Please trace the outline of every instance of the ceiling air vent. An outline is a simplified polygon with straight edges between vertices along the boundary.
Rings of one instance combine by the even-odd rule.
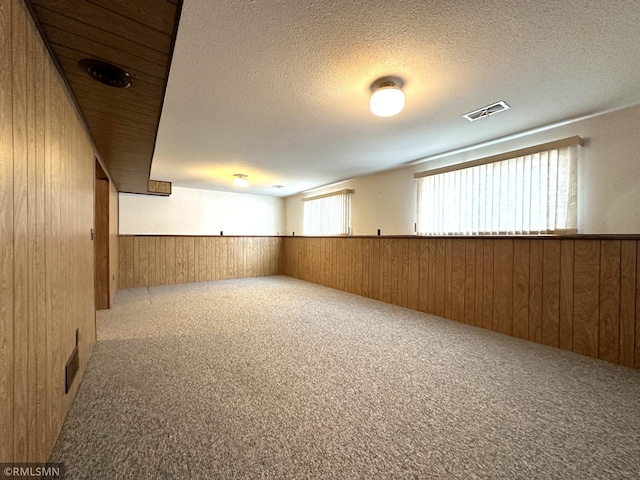
[[[79,61],[79,66],[84,70],[95,80],[109,86],[117,88],[129,88],[133,83],[133,79],[130,74],[118,67],[109,63],[94,59],[84,59]]]
[[[484,118],[499,112],[506,110],[510,108],[504,101],[500,101],[495,103],[476,110],[466,114],[462,116],[470,121],[474,121],[479,119]]]

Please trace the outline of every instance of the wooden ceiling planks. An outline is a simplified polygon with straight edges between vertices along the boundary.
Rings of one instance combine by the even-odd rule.
[[[107,43],[111,45],[118,45],[120,50],[123,52],[142,57],[160,64],[166,63],[168,56],[167,54],[140,44],[99,28],[55,12],[46,8],[34,5],[34,11],[37,15],[42,25],[48,25],[53,26],[67,32],[72,32],[82,38],[99,39],[101,43]]]
[[[166,1],[162,2],[157,1],[153,2],[148,1],[144,2],[133,2],[130,0],[89,0],[94,4],[99,5],[105,8],[117,11],[131,19],[147,26],[161,32],[173,33],[175,11],[176,9],[175,5]]]
[[[151,164],[169,70],[182,4],[180,0],[25,0],[35,19],[74,96],[100,155],[107,164],[112,177],[120,192],[149,193],[149,180]],[[128,72],[135,81],[130,88],[120,89],[107,86],[95,81],[78,65],[79,61],[88,58],[102,60],[117,66]]]
[[[150,61],[143,57],[125,52],[117,48],[114,48],[72,33],[63,30],[57,27],[51,26],[47,27],[48,37],[51,44],[63,48],[68,52],[67,56],[73,57],[74,55],[79,54],[85,58],[89,57],[92,58],[105,57],[109,58],[111,63],[122,65],[129,65],[134,66],[138,74],[143,73],[149,82],[158,85],[162,86],[166,71],[167,62]]]
[[[134,2],[108,2],[112,7],[101,6],[89,0],[28,0],[31,3],[114,34],[143,45],[168,53],[173,43],[171,30],[160,31],[140,20],[139,12],[143,4],[155,6],[167,3],[166,0],[141,0]],[[138,19],[133,21],[132,17]]]

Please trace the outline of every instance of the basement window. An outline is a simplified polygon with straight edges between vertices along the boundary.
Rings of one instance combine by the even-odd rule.
[[[577,154],[581,139],[577,136],[550,143],[430,171],[417,173],[413,176],[417,181],[417,234],[422,235],[528,235],[577,233]]]
[[[354,191],[346,189],[330,193],[301,199],[303,203],[303,235],[351,235],[351,198]]]

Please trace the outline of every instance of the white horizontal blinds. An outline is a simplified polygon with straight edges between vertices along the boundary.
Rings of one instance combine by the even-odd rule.
[[[572,145],[513,158],[418,178],[418,235],[467,235],[575,233],[577,229],[577,145]]]
[[[347,190],[328,196],[320,196],[319,198],[303,199],[304,210],[303,219],[303,231],[304,235],[346,235],[350,234],[351,220],[351,200],[352,190]]]

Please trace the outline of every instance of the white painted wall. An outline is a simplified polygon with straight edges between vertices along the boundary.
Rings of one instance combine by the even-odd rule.
[[[413,177],[413,169],[403,168],[380,173],[347,181],[334,186],[315,190],[311,193],[292,196],[286,198],[286,234],[291,235],[294,231],[296,235],[303,235],[303,203],[299,200],[305,196],[311,196],[343,189],[353,189],[354,193],[352,197],[352,225],[353,235],[376,235],[379,228],[382,235],[410,235],[414,233],[414,227],[416,207],[416,189]]]
[[[622,110],[462,153],[415,165],[350,180],[331,187],[321,188],[306,194],[282,198],[175,187],[170,197],[120,194],[120,234],[170,234],[219,235],[221,230],[227,235],[265,235],[290,234],[302,235],[303,211],[300,198],[346,188],[353,188],[353,235],[375,235],[380,228],[382,235],[410,235],[414,233],[416,191],[413,177],[414,173],[530,146],[578,134],[586,141],[580,156],[578,196],[579,207],[578,218],[579,234],[640,234],[640,105]]]
[[[286,235],[302,235],[303,215],[301,198],[345,188],[354,188],[352,211],[353,235],[375,235],[379,227],[383,235],[411,235],[414,231],[416,194],[413,173],[467,161],[576,135],[581,136],[585,142],[580,154],[578,196],[578,229],[581,234],[640,234],[640,105],[588,119],[466,152],[411,166],[350,180],[331,187],[318,189],[303,195],[286,197]]]
[[[173,186],[171,196],[166,197],[120,193],[119,234],[219,235],[222,230],[225,235],[276,235],[284,233],[284,198],[214,191],[179,187]]]

